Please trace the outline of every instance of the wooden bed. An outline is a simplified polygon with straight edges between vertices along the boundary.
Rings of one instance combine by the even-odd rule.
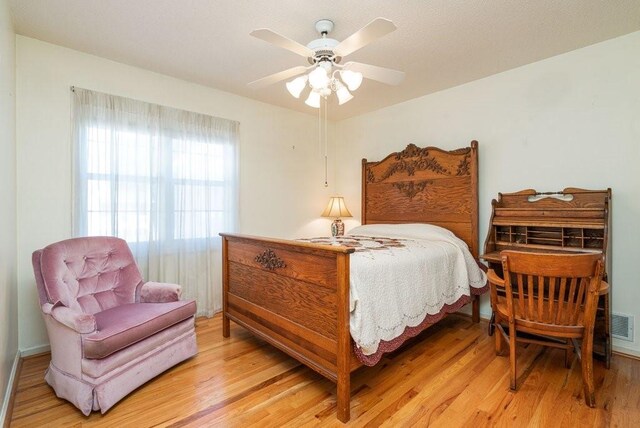
[[[223,336],[230,337],[230,319],[337,384],[337,417],[343,423],[350,419],[350,373],[362,365],[354,354],[349,327],[349,265],[352,248],[321,245],[294,241],[223,233]],[[477,180],[478,162],[477,141],[472,141],[470,147],[449,151],[433,147],[419,148],[410,143],[403,151],[391,154],[379,162],[362,161],[362,224],[385,223],[430,223],[449,229],[467,243],[474,257],[478,258],[478,201]],[[479,321],[478,296],[473,301],[473,321]]]

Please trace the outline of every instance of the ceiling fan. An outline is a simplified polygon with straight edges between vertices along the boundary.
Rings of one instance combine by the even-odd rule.
[[[315,27],[322,37],[312,41],[305,46],[269,29],[259,29],[252,31],[250,35],[305,57],[311,65],[294,67],[251,82],[249,86],[259,88],[297,76],[299,76],[286,84],[288,90],[295,98],[299,98],[308,83],[311,89],[305,104],[319,109],[321,97],[326,97],[335,91],[340,105],[354,98],[349,91],[355,91],[361,85],[363,77],[391,85],[397,85],[403,80],[405,73],[397,70],[351,61],[341,64],[343,58],[381,37],[393,31],[397,28],[392,21],[382,18],[377,18],[341,42],[326,36],[334,29],[334,24],[331,20],[323,19],[316,22]]]

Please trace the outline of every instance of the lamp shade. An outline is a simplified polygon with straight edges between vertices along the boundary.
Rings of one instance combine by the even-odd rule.
[[[320,216],[327,217],[352,217],[352,215],[347,208],[343,197],[332,196],[326,208]]]

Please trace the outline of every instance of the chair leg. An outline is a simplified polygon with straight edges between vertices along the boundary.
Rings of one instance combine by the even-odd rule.
[[[582,374],[584,387],[585,401],[589,407],[595,407],[595,391],[593,371],[593,334],[586,333],[583,340],[581,352]]]
[[[492,312],[491,319],[490,317],[488,328],[488,335],[491,336],[493,335],[496,328],[495,325],[495,312]]]
[[[569,369],[570,367],[571,369],[571,364],[573,359],[574,353],[573,355],[573,350],[571,347],[567,347],[565,350],[565,368]]]
[[[517,387],[516,382],[517,378],[516,367],[516,337],[515,326],[510,322],[509,329],[509,340],[510,362],[510,388],[515,391]]]
[[[503,350],[504,338],[500,329],[494,328],[496,331],[494,332],[495,338],[495,349],[496,355],[501,355]]]

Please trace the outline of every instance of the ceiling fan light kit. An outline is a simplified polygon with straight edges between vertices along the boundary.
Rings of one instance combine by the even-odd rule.
[[[357,90],[365,77],[382,83],[398,85],[404,77],[404,72],[351,61],[341,66],[341,59],[377,39],[397,29],[391,21],[383,18],[377,18],[349,37],[341,42],[326,36],[334,29],[334,24],[331,20],[323,19],[316,22],[315,27],[322,37],[312,41],[305,46],[267,29],[254,30],[251,35],[306,57],[312,67],[298,66],[263,78],[250,83],[251,87],[261,87],[294,77],[296,77],[286,83],[286,88],[292,96],[299,99],[307,84],[311,89],[305,103],[313,108],[320,108],[321,98],[327,98],[335,91],[340,106],[354,98],[351,92]]]

